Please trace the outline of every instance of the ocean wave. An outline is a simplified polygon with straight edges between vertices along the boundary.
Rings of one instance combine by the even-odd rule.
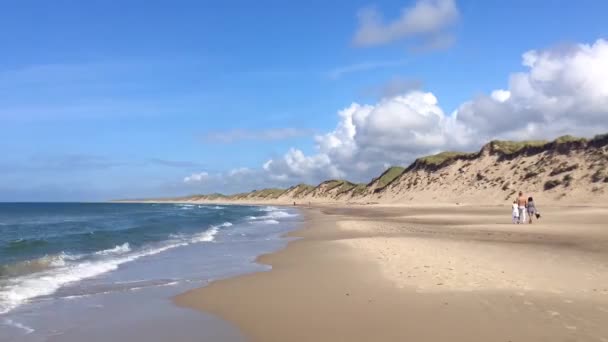
[[[215,205],[217,206],[202,205],[198,205],[198,208],[205,209],[217,210],[221,210],[225,209],[225,207],[219,206]]]
[[[96,295],[101,295],[119,292],[142,290],[146,288],[163,287],[178,285],[181,281],[174,279],[158,279],[156,280],[139,280],[120,282],[115,282],[111,284],[93,287],[79,288],[75,290],[71,289],[62,293],[61,290],[56,293],[56,297],[59,298],[69,300],[88,297]],[[45,299],[44,297],[39,299]]]
[[[66,254],[62,252],[56,255],[47,255],[43,257],[35,259],[16,262],[11,264],[0,265],[0,276],[5,277],[16,277],[35,273],[47,270],[47,269],[65,266],[66,261],[78,260],[79,256]]]
[[[179,281],[173,281],[168,283],[153,285],[149,286],[145,286],[133,287],[128,290],[130,291],[137,291],[151,287],[167,287],[177,285],[179,284]]]
[[[297,216],[296,214],[292,214],[285,211],[273,211],[263,217],[278,219],[283,218],[293,217]]]
[[[274,211],[267,211],[267,214],[262,216],[248,216],[247,219],[251,221],[256,220],[273,220],[287,218],[299,216],[297,214],[293,214],[285,211],[280,210],[276,210]]]
[[[280,210],[279,208],[271,206],[267,206],[265,207],[261,207],[257,210],[264,212],[268,212]]]
[[[272,219],[268,219],[264,220],[257,220],[249,223],[256,224],[279,224],[279,221]]]
[[[118,245],[113,248],[100,251],[93,253],[96,255],[111,255],[122,254],[130,252],[131,250],[130,246],[128,242],[125,243],[121,245]]]
[[[219,228],[232,226],[232,223],[228,222],[226,222],[222,224],[217,226],[213,226],[208,230],[199,234],[197,234],[190,240],[192,243],[201,242],[208,242],[213,241],[215,236],[218,232]]]
[[[133,252],[129,252],[130,248],[127,243],[108,250],[97,252],[98,260],[80,260],[64,254],[57,258],[49,258],[49,262],[42,267],[30,269],[34,272],[24,273],[16,273],[16,277],[11,279],[0,287],[0,314],[5,313],[34,298],[53,294],[62,287],[68,284],[116,270],[122,264],[134,261],[143,257],[159,254],[168,250],[196,243],[213,241],[220,228],[233,226],[231,222],[225,222],[221,225],[212,226],[204,232],[187,237],[177,238],[167,241],[161,245],[146,248]],[[64,262],[71,257],[74,262]]]

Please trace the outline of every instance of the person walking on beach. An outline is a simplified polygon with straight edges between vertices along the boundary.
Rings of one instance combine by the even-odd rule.
[[[519,221],[519,212],[517,202],[518,201],[514,200],[512,206],[512,222],[513,224],[517,224]]]
[[[525,219],[527,203],[527,200],[524,195],[522,191],[519,191],[519,196],[517,200],[519,219],[518,223],[523,224],[525,223]]]
[[[531,224],[532,224],[533,216],[539,213],[538,212],[535,205],[534,201],[532,197],[528,197],[526,208],[527,208],[528,219],[529,219],[528,223]],[[538,216],[540,215],[536,215],[538,220]]]

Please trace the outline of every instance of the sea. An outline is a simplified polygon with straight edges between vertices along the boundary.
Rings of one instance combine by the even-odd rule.
[[[0,203],[0,341],[173,341],[214,341],[223,342],[244,340],[238,330],[216,317],[175,306],[170,298],[188,290],[204,286],[212,281],[250,272],[266,271],[270,267],[255,263],[257,256],[281,249],[288,241],[284,234],[299,227],[302,218],[295,209],[263,206],[218,205],[154,203]]]

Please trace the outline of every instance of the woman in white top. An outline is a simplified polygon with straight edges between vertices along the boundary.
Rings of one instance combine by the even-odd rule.
[[[519,223],[519,209],[517,203],[517,201],[514,201],[512,205],[512,223],[514,224]]]

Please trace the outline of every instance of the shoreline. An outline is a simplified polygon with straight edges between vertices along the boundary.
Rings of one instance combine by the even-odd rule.
[[[130,219],[129,223],[140,233],[162,226],[166,231],[155,230],[155,234],[169,237],[149,242],[144,234],[134,235],[130,229],[128,235],[109,236],[116,241],[114,248],[99,248],[78,256],[71,250],[34,260],[31,265],[38,266],[48,260],[65,262],[61,265],[52,265],[45,270],[28,273],[8,279],[13,283],[0,289],[0,310],[7,304],[15,304],[0,315],[0,340],[21,341],[98,341],[109,336],[118,341],[191,341],[197,339],[216,341],[244,341],[236,328],[218,318],[175,306],[170,298],[188,290],[202,286],[215,279],[224,279],[239,275],[268,270],[265,266],[253,262],[257,256],[282,249],[290,240],[282,236],[301,227],[295,210],[287,208],[225,207],[220,210],[201,210],[194,205],[182,206],[169,204],[167,208],[147,204],[145,210],[114,205],[111,210],[115,216],[113,227],[120,227],[121,220]],[[27,294],[39,289],[48,290],[48,294],[36,296],[12,303],[4,300]],[[96,208],[84,210],[82,205],[69,208],[86,219],[86,212],[96,212]],[[73,277],[73,282],[59,283],[67,277]],[[155,225],[149,225],[146,220],[154,220]],[[138,221],[135,216],[143,217],[143,221]]]
[[[300,208],[305,218],[304,227],[287,235],[300,238],[290,242],[284,249],[258,257],[256,262],[272,266],[271,270],[218,281],[174,297],[176,305],[209,313],[234,324],[252,341],[367,341],[438,340],[469,341],[508,340],[555,340],[564,339],[608,341],[608,328],[602,325],[608,318],[608,287],[602,284],[608,283],[608,233],[603,227],[608,211],[601,208],[543,208],[547,217],[533,225],[513,225],[499,223],[509,220],[502,207],[407,208],[350,206],[345,207]]]

